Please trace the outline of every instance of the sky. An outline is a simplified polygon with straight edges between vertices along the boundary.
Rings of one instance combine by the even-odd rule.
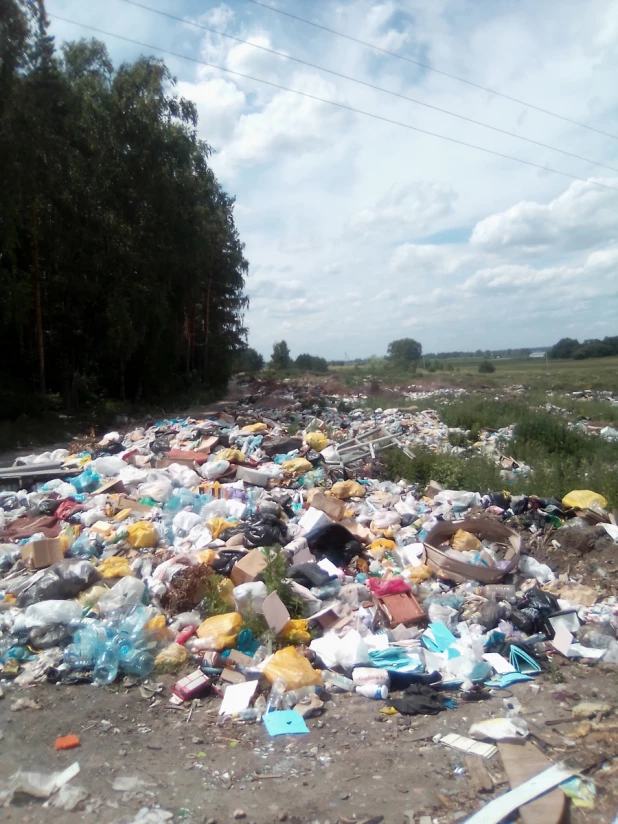
[[[528,103],[519,104],[265,9],[245,0],[139,0],[191,22],[177,22],[119,0],[46,0],[56,42],[94,36],[104,41],[116,64],[144,53],[162,56],[178,81],[175,92],[196,102],[200,135],[213,149],[211,164],[225,190],[236,197],[235,219],[250,267],[247,282],[249,343],[268,358],[275,340],[286,339],[294,357],[303,352],[334,359],[383,355],[391,339],[414,337],[426,352],[550,345],[565,336],[583,339],[618,334],[618,8],[614,0],[494,0],[490,3],[465,0],[263,0],[273,6]],[[192,22],[580,156],[581,161],[207,31]],[[535,168],[202,65],[198,60],[537,164]],[[148,49],[56,19],[55,14],[142,42]],[[534,105],[616,136],[607,136],[535,110]],[[550,172],[547,167],[581,178],[584,182]],[[155,46],[192,59],[160,53]]]

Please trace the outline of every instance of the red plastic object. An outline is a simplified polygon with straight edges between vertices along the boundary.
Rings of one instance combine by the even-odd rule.
[[[194,634],[196,630],[196,626],[192,625],[188,625],[182,629],[177,637],[175,642],[180,645],[184,646],[187,640]]]
[[[55,740],[55,748],[57,751],[62,750],[68,750],[80,746],[80,740],[78,736],[73,734],[67,735],[69,736],[60,737]]]
[[[377,578],[368,578],[367,585],[373,594],[379,597],[389,595],[393,595],[410,592],[411,588],[405,580],[401,578],[393,578],[385,581]]]

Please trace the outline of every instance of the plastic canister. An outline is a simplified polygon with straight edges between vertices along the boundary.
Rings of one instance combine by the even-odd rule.
[[[366,684],[355,687],[355,692],[367,698],[375,700],[386,700],[389,692],[386,685]]]
[[[390,679],[388,671],[384,669],[367,667],[356,667],[351,675],[355,686],[361,686],[365,684],[369,684],[377,686],[385,685],[390,687]]]

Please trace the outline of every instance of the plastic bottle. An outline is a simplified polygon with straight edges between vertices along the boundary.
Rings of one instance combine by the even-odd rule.
[[[254,707],[250,707],[245,709],[231,715],[232,720],[249,721],[259,721],[261,718],[261,713]]]
[[[333,598],[337,596],[341,589],[341,584],[337,579],[336,581],[330,582],[320,587],[311,587],[311,593],[321,599]]]
[[[507,601],[513,604],[516,600],[516,589],[514,585],[497,584],[492,585],[485,585],[476,590],[476,595],[477,594],[489,599],[499,601]]]
[[[282,703],[284,709],[291,709],[304,699],[309,698],[318,692],[319,687],[313,685],[311,686],[307,686],[285,692],[283,696]]]
[[[380,685],[372,684],[364,684],[356,687],[355,692],[367,698],[375,700],[385,700],[388,696],[388,687],[384,684]]]
[[[97,658],[94,669],[93,676],[96,683],[100,685],[105,685],[110,684],[116,679],[118,672],[118,658],[116,652],[112,647],[108,646]]]
[[[323,674],[323,680],[326,688],[347,692],[353,692],[355,687],[354,681],[342,675],[329,671],[325,671]]]
[[[276,679],[272,685],[269,697],[266,707],[266,712],[268,712],[279,709],[281,706],[283,696],[285,692],[286,684],[282,679]]]

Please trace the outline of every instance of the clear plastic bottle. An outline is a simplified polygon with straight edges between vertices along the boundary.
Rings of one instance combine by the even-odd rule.
[[[328,689],[332,689],[345,692],[353,692],[355,688],[354,682],[350,679],[342,675],[329,671],[325,671],[322,675],[325,686]]]
[[[261,718],[261,713],[254,707],[250,707],[233,714],[232,714],[231,718],[234,720],[247,721],[259,721]]]
[[[291,709],[304,699],[309,698],[313,695],[316,694],[319,688],[316,686],[306,686],[295,690],[291,690],[284,693],[282,701],[282,705],[284,709]]]
[[[109,645],[98,655],[95,665],[93,675],[95,682],[100,685],[106,685],[110,684],[116,679],[118,672],[118,658],[114,649]]]
[[[507,601],[513,604],[516,600],[516,589],[514,585],[498,584],[491,585],[486,585],[477,589],[477,594],[489,599],[499,601]]]
[[[276,679],[272,685],[266,708],[267,713],[274,710],[280,709],[283,696],[286,690],[286,683],[281,679]]]

